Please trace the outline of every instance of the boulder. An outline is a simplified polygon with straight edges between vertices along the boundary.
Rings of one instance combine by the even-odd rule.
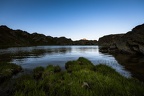
[[[119,39],[120,38],[125,34],[110,34],[112,35],[107,35],[100,38],[99,37],[98,43],[100,52],[105,52],[103,53],[112,52],[110,53],[115,52],[117,51],[117,47],[116,43]]]

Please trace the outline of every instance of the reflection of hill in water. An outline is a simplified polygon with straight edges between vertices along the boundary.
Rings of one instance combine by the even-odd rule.
[[[130,72],[131,70],[131,74],[132,73],[134,77],[136,77],[141,80],[144,81],[144,57],[140,56],[135,56],[123,54],[115,54],[114,56],[115,58],[118,62],[120,64],[124,66],[125,66],[125,68],[129,70]]]
[[[71,48],[67,48],[63,47],[59,48],[46,48],[42,47],[42,48],[37,47],[31,48],[33,47],[17,47],[19,48],[15,47],[17,48],[2,49],[0,51],[0,62],[9,62],[13,60],[11,59],[17,59],[32,58],[37,58],[47,55],[45,54],[51,55],[60,53],[58,54],[64,54],[71,51]]]
[[[76,51],[83,52],[94,52],[98,51],[98,47],[90,47],[92,48],[86,47],[80,47],[82,48],[77,48],[73,49]]]

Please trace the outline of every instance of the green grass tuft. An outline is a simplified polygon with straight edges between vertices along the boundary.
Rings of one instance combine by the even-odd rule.
[[[43,70],[44,72],[44,67],[40,67],[42,66],[38,67],[37,66],[34,70],[33,68],[33,75],[35,79],[40,79],[42,76]]]
[[[17,82],[15,86],[15,90],[14,95],[17,96],[144,96],[144,84],[141,82],[135,79],[131,78],[126,78],[122,76],[113,69],[112,68],[102,64],[94,66],[90,61],[85,58],[81,57],[78,60],[74,61],[70,61],[66,63],[66,71],[61,71],[60,68],[61,67],[49,65],[46,69],[43,70],[42,75],[42,79],[38,80],[34,78],[31,76],[24,76],[20,77],[16,80]],[[37,70],[34,72],[40,72],[38,71],[44,68],[39,67],[33,70]]]
[[[20,66],[16,65],[17,64],[2,62],[4,63],[0,63],[0,83],[1,83],[7,79],[8,79],[22,70],[22,68]]]
[[[93,69],[94,67],[94,65],[88,60],[86,58],[80,57],[80,59],[79,57],[77,61],[68,61],[65,65],[66,70],[67,68],[67,72],[77,71],[83,69]]]

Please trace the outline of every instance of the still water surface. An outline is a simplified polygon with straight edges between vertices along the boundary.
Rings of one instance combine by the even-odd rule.
[[[21,66],[25,69],[29,69],[29,70],[34,68],[38,66],[42,66],[45,67],[51,64],[54,65],[58,65],[63,69],[64,69],[65,63],[68,61],[72,60],[76,60],[80,57],[84,57],[90,60],[93,64],[97,65],[98,64],[105,64],[112,67],[113,68],[118,72],[124,76],[127,77],[131,77],[131,73],[124,68],[124,66],[120,65],[112,55],[100,53],[98,47],[99,46],[36,46],[32,47],[17,47],[5,49],[0,49],[0,61],[6,61],[10,62],[15,63]]]

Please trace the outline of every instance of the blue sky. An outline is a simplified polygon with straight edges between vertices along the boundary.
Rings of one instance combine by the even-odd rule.
[[[36,32],[41,33],[55,37],[59,37],[64,36],[68,38],[70,38],[74,40],[78,40],[84,38],[85,38],[93,40],[98,40],[98,38],[103,36],[104,35],[112,34],[125,33],[129,31],[134,27],[140,24],[144,24],[144,0],[0,0],[0,25],[6,25],[11,28],[14,29],[21,29],[27,31],[31,33]]]

